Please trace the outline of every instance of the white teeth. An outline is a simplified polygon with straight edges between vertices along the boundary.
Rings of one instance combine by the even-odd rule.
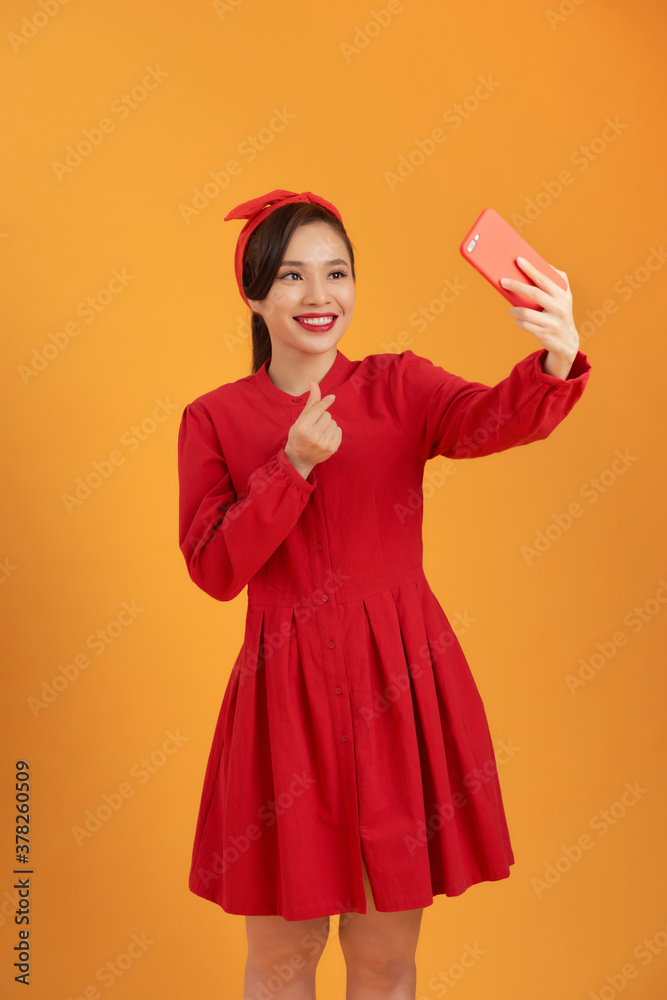
[[[328,317],[316,318],[299,318],[299,322],[305,323],[311,325],[328,325],[333,321],[334,317],[329,315]]]

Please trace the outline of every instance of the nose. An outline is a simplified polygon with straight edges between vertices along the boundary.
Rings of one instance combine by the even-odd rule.
[[[304,302],[311,304],[324,304],[330,301],[329,289],[325,277],[317,275],[313,275],[305,282],[304,295]]]

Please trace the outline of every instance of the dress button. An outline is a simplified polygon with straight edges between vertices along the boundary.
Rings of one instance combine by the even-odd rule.
[[[323,595],[322,596],[322,600],[323,602],[328,601],[328,596],[329,595],[325,594]]]
[[[296,403],[297,403],[301,402],[300,398],[293,398],[292,401]]]
[[[342,734],[341,739],[342,742],[346,742],[347,740],[347,736],[346,734]]]
[[[335,645],[335,641],[331,640],[328,644],[330,648],[334,648],[336,644]]]
[[[338,685],[335,689],[335,693],[339,696],[342,692],[342,688],[339,686]]]
[[[323,548],[322,547],[321,543],[316,543],[315,547],[317,551],[319,551]]]

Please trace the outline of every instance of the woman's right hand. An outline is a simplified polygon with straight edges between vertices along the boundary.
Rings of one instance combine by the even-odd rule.
[[[310,394],[303,410],[290,428],[285,449],[287,457],[301,475],[306,478],[314,466],[326,460],[338,450],[342,439],[342,431],[327,409],[335,399],[335,394],[329,394],[322,399],[318,382],[311,380]]]

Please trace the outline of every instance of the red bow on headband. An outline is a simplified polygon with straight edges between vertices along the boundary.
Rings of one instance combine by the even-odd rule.
[[[224,221],[235,219],[248,219],[241,232],[237,242],[234,261],[236,278],[240,293],[245,302],[249,304],[243,289],[242,279],[243,261],[248,241],[253,231],[277,208],[290,203],[308,202],[320,205],[324,207],[342,222],[342,217],[334,205],[325,199],[310,192],[297,193],[281,189],[275,189],[267,194],[247,201],[235,207],[224,217]]]

